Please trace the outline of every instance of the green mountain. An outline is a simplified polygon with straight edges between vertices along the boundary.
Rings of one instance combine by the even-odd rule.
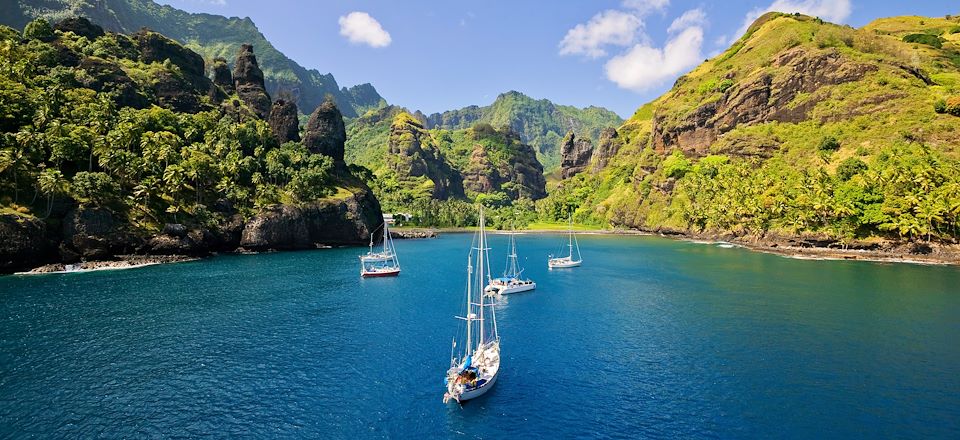
[[[960,59],[960,18],[898,17],[878,20],[860,29],[832,24],[807,16],[770,13],[758,19],[732,47],[677,80],[672,90],[641,108],[618,129],[617,143],[598,159],[603,165],[589,168],[566,181],[543,203],[576,209],[577,219],[622,227],[757,236],[772,234],[819,237],[844,244],[870,238],[955,240],[960,234]]]
[[[346,161],[373,171],[375,193],[388,209],[408,209],[413,204],[430,199],[436,200],[478,198],[501,204],[522,198],[536,200],[546,196],[543,168],[531,146],[523,142],[518,134],[506,128],[497,129],[486,123],[479,123],[468,129],[447,130],[439,128],[427,129],[423,120],[396,106],[388,106],[369,112],[347,125]]]
[[[220,65],[213,81],[205,75],[203,57],[159,33],[145,29],[130,35],[108,32],[84,19],[73,18],[51,25],[41,18],[29,23],[22,32],[0,25],[0,245],[0,273],[45,263],[107,260],[130,254],[202,255],[216,251],[314,248],[319,244],[361,244],[382,219],[379,204],[367,186],[343,163],[345,132],[342,116],[333,102],[325,102],[313,113],[300,142],[295,105],[284,101],[269,102],[254,51],[247,45],[237,52],[233,74]]]
[[[145,27],[170,37],[202,55],[209,66],[217,56],[231,61],[242,44],[251,44],[256,51],[265,76],[267,90],[274,99],[282,92],[295,95],[300,109],[308,114],[323,102],[327,94],[332,95],[345,117],[353,117],[381,104],[383,100],[371,85],[366,84],[342,90],[331,73],[322,74],[316,70],[304,68],[276,49],[260,32],[250,18],[226,17],[208,14],[194,14],[148,0],[23,0],[4,8],[0,23],[20,30],[33,18],[43,16],[53,23],[67,17],[83,16],[111,31],[123,33],[133,33]]]
[[[560,164],[560,144],[566,132],[573,131],[580,136],[597,141],[603,128],[619,126],[623,122],[621,118],[613,112],[603,108],[592,106],[581,109],[572,106],[558,105],[546,99],[536,100],[516,91],[509,91],[498,96],[490,106],[469,106],[461,109],[432,114],[426,117],[427,128],[467,129],[478,123],[485,123],[497,127],[507,127],[520,135],[522,141],[534,147],[545,169],[552,170]]]

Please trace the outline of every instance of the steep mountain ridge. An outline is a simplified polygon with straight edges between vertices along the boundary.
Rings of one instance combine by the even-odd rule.
[[[545,169],[550,170],[560,165],[560,145],[563,135],[572,130],[582,137],[597,141],[600,133],[604,128],[618,126],[624,121],[612,111],[599,107],[592,106],[581,109],[571,106],[555,104],[547,99],[536,100],[516,91],[510,91],[499,95],[493,103],[487,106],[471,106],[426,116],[427,128],[441,128],[451,130],[470,128],[479,123],[486,123],[496,127],[507,127],[520,135],[522,141],[534,147]]]
[[[232,60],[242,44],[251,44],[256,51],[265,77],[266,88],[271,96],[279,96],[281,91],[288,92],[296,97],[299,106],[307,115],[323,102],[326,95],[330,94],[346,117],[354,117],[381,103],[383,99],[370,84],[359,85],[347,90],[342,90],[331,73],[323,74],[316,70],[304,68],[276,49],[263,35],[250,18],[225,17],[217,15],[189,13],[167,5],[161,5],[149,0],[20,0],[0,17],[0,23],[18,29],[34,18],[41,16],[55,22],[68,17],[83,16],[111,31],[122,33],[133,33],[145,27],[171,38],[202,55],[209,62],[218,57]],[[347,92],[359,88],[363,95]]]
[[[878,20],[860,30],[801,15],[769,13],[759,18],[732,47],[677,80],[672,90],[642,107],[617,130],[617,152],[602,159],[607,164],[590,168],[565,181],[551,197],[553,204],[577,207],[577,218],[604,224],[643,229],[760,235],[775,234],[823,236],[827,243],[882,237],[903,238],[957,237],[960,206],[957,158],[960,153],[960,119],[949,114],[960,90],[960,18],[896,17]]]

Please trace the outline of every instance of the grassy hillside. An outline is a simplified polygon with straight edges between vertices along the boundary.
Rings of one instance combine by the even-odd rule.
[[[582,137],[590,137],[595,143],[602,128],[618,126],[623,120],[613,112],[603,108],[591,106],[581,109],[571,106],[557,105],[545,99],[536,100],[516,91],[500,94],[491,105],[483,107],[471,106],[462,109],[433,114],[426,118],[429,128],[460,129],[470,128],[478,123],[486,123],[496,127],[508,127],[521,136],[522,140],[536,149],[540,161],[548,171],[559,166],[560,160],[559,144],[565,134],[572,130]]]
[[[604,224],[649,229],[661,228],[758,235],[777,233],[825,236],[842,242],[873,237],[956,240],[960,214],[960,117],[960,86],[960,20],[956,18],[897,17],[879,20],[861,29],[827,23],[812,17],[774,13],[763,15],[733,47],[680,78],[669,92],[641,108],[618,129],[626,144],[600,172],[585,172],[563,183],[550,197],[550,204],[575,207],[578,219]]]
[[[84,16],[112,31],[130,34],[145,26],[176,40],[202,55],[210,66],[213,58],[222,57],[232,62],[241,44],[248,43],[253,45],[265,75],[267,89],[273,98],[282,90],[298,96],[300,110],[309,115],[322,102],[327,94],[332,95],[345,117],[355,117],[383,98],[366,96],[359,104],[356,96],[340,88],[332,74],[322,74],[316,70],[304,68],[276,49],[262,34],[249,18],[226,17],[208,14],[194,14],[148,0],[28,0],[16,2],[9,15],[6,10],[0,17],[0,23],[20,30],[31,19],[40,16],[48,18],[51,22],[71,16]],[[369,94],[373,86],[365,85],[364,92]]]

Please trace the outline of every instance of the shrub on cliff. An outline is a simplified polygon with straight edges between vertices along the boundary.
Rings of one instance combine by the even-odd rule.
[[[909,43],[916,43],[928,45],[939,49],[942,48],[944,40],[941,37],[934,35],[922,33],[916,33],[914,34],[909,34],[903,37],[902,41]]]

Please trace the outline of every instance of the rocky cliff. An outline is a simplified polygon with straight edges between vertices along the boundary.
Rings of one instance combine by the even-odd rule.
[[[592,154],[592,169],[594,173],[598,172],[607,166],[612,158],[616,156],[623,144],[623,141],[616,129],[611,127],[607,127],[601,132],[597,146]]]
[[[661,153],[676,148],[695,156],[705,156],[710,146],[721,136],[734,128],[769,122],[797,123],[808,119],[810,110],[814,108],[818,101],[815,97],[805,99],[801,102],[794,102],[798,96],[816,94],[826,87],[859,81],[866,75],[879,69],[876,65],[858,62],[842,55],[836,48],[814,51],[802,46],[779,53],[772,61],[771,67],[747,76],[734,83],[722,93],[719,100],[703,104],[680,118],[666,109],[656,112],[653,119],[652,139],[654,148]],[[723,78],[731,81],[734,76],[729,74]],[[758,153],[770,155],[765,148]]]
[[[300,141],[298,112],[296,104],[292,102],[279,99],[273,103],[268,121],[272,132],[278,143],[281,144],[288,142],[296,142]]]
[[[583,171],[589,166],[593,152],[593,145],[589,139],[577,138],[574,132],[571,131],[566,134],[561,143],[561,179],[567,179]]]
[[[277,97],[282,90],[295,91],[297,103],[302,110],[309,113],[322,103],[328,95],[333,96],[341,111],[349,118],[370,109],[362,104],[356,109],[351,104],[353,98],[343,93],[332,73],[323,74],[314,69],[306,69],[276,49],[264,36],[250,18],[228,17],[203,13],[195,14],[149,0],[23,0],[5,3],[0,18],[0,23],[21,30],[29,20],[42,16],[53,22],[69,17],[87,17],[107,30],[122,33],[132,33],[144,28],[151,29],[183,44],[209,60],[219,57],[232,58],[243,44],[253,44],[261,56],[261,67],[266,71],[265,82],[267,93]],[[361,101],[367,103],[382,100],[368,96]]]
[[[410,182],[416,185],[430,185],[429,193],[434,199],[460,198],[464,197],[463,179],[459,172],[451,166],[421,123],[408,113],[400,112],[390,126],[387,155],[385,159],[386,165],[396,176],[398,180]]]
[[[545,99],[536,100],[516,91],[510,91],[499,95],[491,105],[482,107],[474,105],[441,113],[436,113],[426,116],[426,128],[441,128],[453,130],[470,128],[480,123],[486,123],[496,127],[507,127],[519,135],[523,143],[533,146],[540,161],[547,170],[552,170],[560,163],[560,152],[558,147],[564,133],[572,130],[580,133],[582,137],[596,141],[602,128],[619,125],[623,120],[611,111],[598,107],[579,108],[557,104]]]
[[[328,156],[339,162],[344,162],[344,148],[346,140],[346,134],[343,118],[336,104],[328,100],[319,106],[310,117],[305,129],[304,145],[312,152]]]
[[[271,108],[271,100],[265,89],[263,73],[259,66],[251,45],[243,44],[238,52],[236,59],[232,76],[234,81],[234,87],[238,96],[252,109],[259,118],[264,119],[269,116]]]
[[[15,97],[19,106],[7,107],[0,121],[0,138],[37,130],[32,113],[51,85],[59,86],[65,97],[43,122],[61,128],[47,134],[44,140],[74,149],[52,151],[30,145],[16,172],[0,174],[0,273],[22,270],[49,263],[71,263],[124,259],[131,255],[198,256],[239,250],[301,249],[327,245],[364,244],[382,219],[379,202],[368,187],[351,173],[343,161],[345,134],[342,116],[334,103],[320,107],[308,124],[305,143],[299,144],[297,109],[292,102],[281,100],[270,105],[252,47],[243,46],[233,75],[221,59],[214,65],[215,82],[205,77],[203,61],[197,54],[156,32],[143,30],[132,36],[103,32],[87,20],[73,19],[55,25],[64,32],[38,41],[22,38],[16,31],[0,26],[0,39],[8,50],[0,54],[0,64],[42,53],[34,69],[19,76],[20,89],[0,89],[0,101]],[[226,96],[231,85],[240,98],[216,107],[207,104],[210,96]],[[56,189],[40,191],[36,181],[52,182]],[[10,71],[0,71],[0,84],[10,84]],[[114,99],[115,105],[105,105],[102,99]],[[263,120],[264,102],[270,119]],[[95,149],[92,145],[109,145],[109,149]],[[332,163],[313,153],[331,156]],[[113,92],[99,96],[94,91]]]

